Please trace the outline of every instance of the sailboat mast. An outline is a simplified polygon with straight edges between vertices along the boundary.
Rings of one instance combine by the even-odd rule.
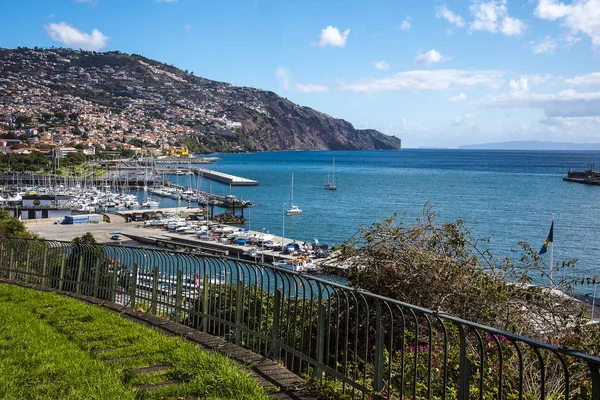
[[[293,207],[294,203],[293,199],[294,191],[294,173],[292,173],[291,188],[291,193],[290,198],[291,204]]]
[[[333,157],[332,175],[332,184],[335,185],[335,157]]]

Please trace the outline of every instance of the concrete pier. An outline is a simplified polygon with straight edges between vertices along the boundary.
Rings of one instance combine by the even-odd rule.
[[[233,186],[258,186],[260,182],[249,179],[219,172],[207,169],[201,168],[190,168],[195,174],[205,178],[213,180]]]

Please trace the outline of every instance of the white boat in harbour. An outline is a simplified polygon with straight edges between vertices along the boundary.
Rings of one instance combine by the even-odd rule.
[[[332,169],[332,173],[328,175],[328,180],[326,184],[324,186],[326,190],[337,190],[337,186],[335,183],[335,156],[333,159]]]
[[[149,208],[156,208],[159,206],[159,202],[150,199],[146,199],[141,205],[142,207]]]
[[[277,262],[273,264],[276,267],[282,268],[296,272],[316,272],[320,269],[314,264],[310,258],[301,256],[300,257],[282,262]]]
[[[291,187],[290,200],[291,208],[286,211],[287,216],[293,215],[297,215],[302,213],[302,208],[301,210],[298,206],[293,204],[294,203],[293,199],[294,191],[294,175],[292,172],[292,180]]]

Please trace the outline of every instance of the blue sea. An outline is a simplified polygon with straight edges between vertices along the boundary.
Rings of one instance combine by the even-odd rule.
[[[554,263],[570,258],[578,259],[576,269],[566,273],[566,278],[600,275],[598,261],[600,257],[600,211],[599,207],[600,187],[564,182],[568,169],[585,170],[593,161],[600,165],[600,151],[523,151],[406,149],[401,151],[305,151],[218,155],[222,160],[209,167],[219,171],[259,181],[261,185],[254,187],[233,187],[213,182],[210,189],[217,194],[232,194],[250,201],[255,205],[245,211],[246,227],[258,231],[263,230],[280,235],[284,229],[286,237],[304,241],[318,240],[331,245],[343,242],[357,233],[362,225],[368,225],[393,215],[407,213],[406,220],[413,221],[421,215],[425,204],[431,204],[439,215],[439,222],[462,219],[478,238],[490,238],[489,247],[495,256],[517,258],[518,241],[526,241],[538,250],[545,241],[554,213]],[[292,175],[294,173],[294,203],[304,211],[301,215],[286,217],[284,211],[290,207]],[[208,190],[208,182],[197,182],[186,176],[169,176],[173,181]],[[324,190],[334,157],[337,191]],[[592,291],[581,287],[578,292]],[[160,206],[175,206],[164,203]]]

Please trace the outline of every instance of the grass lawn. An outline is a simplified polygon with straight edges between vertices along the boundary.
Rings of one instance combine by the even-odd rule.
[[[243,367],[217,353],[202,350],[181,339],[162,335],[150,329],[127,321],[115,314],[62,296],[0,283],[0,399],[178,399],[191,398],[214,399],[269,399],[268,395],[249,375]]]

